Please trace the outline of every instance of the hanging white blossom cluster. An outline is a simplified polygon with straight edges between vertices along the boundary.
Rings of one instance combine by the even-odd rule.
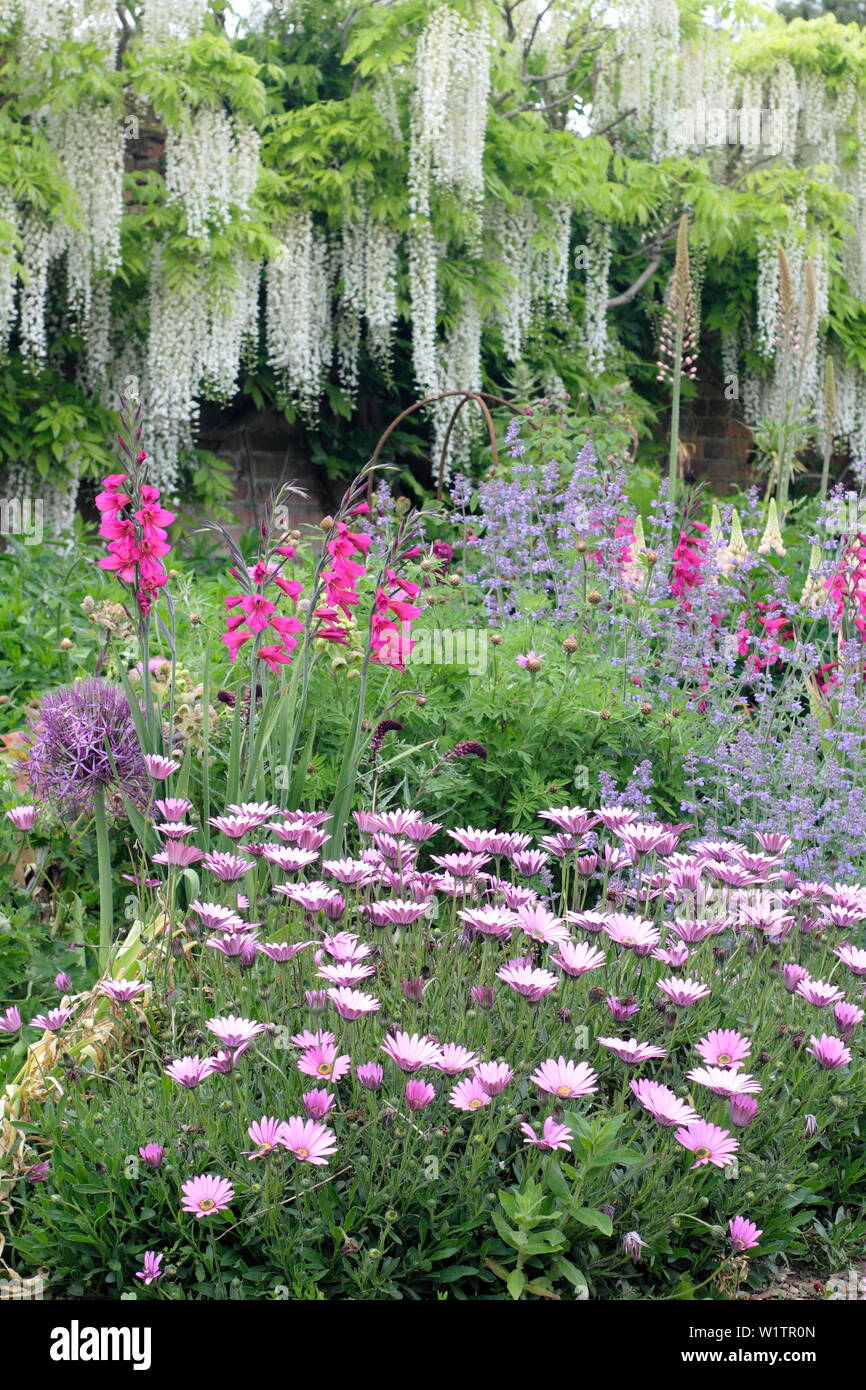
[[[0,189],[0,221],[8,224],[9,230],[6,234],[0,234],[0,352],[4,351],[8,342],[15,314],[15,300],[17,279],[16,262],[13,236],[19,231],[19,214],[14,198],[9,190]]]
[[[855,365],[839,363],[838,359],[834,361],[836,390],[836,436],[850,450],[853,460],[861,462],[866,459],[866,374]]]
[[[147,44],[156,45],[173,40],[181,40],[193,37],[201,30],[208,5],[208,0],[143,0],[142,27]]]
[[[457,317],[439,352],[439,391],[480,391],[482,386],[481,355],[482,326],[480,309],[475,295],[469,289],[465,294]],[[467,402],[456,417],[450,436],[446,441],[447,425],[460,399],[454,396],[437,403],[433,413],[434,432],[433,456],[438,466],[444,450],[444,477],[446,485],[450,480],[455,455],[464,464],[465,460],[461,457],[470,446],[476,435],[479,412],[476,406]]]
[[[288,396],[295,401],[308,418],[315,418],[325,373],[330,362],[332,348],[331,290],[326,239],[315,226],[308,212],[300,211],[291,215],[275,232],[283,247],[283,255],[269,262],[266,272],[267,305],[266,310],[266,342],[269,362],[278,375]]]
[[[486,19],[475,27],[445,4],[433,12],[418,41],[413,72],[409,150],[409,198],[412,223],[408,240],[409,283],[412,306],[413,363],[417,385],[425,395],[435,394],[439,388],[437,353],[437,247],[429,225],[431,185],[436,184],[456,192],[474,209],[480,231],[484,191],[483,159],[490,78],[489,69],[490,37]]]
[[[629,0],[628,5],[614,10],[616,71],[604,75],[593,97],[593,128],[600,130],[619,112],[629,110],[634,125],[647,134],[653,159],[661,159],[676,151],[676,118],[679,102],[680,15],[676,0]]]
[[[343,224],[340,235],[337,277],[342,284],[337,325],[337,357],[341,387],[354,399],[357,384],[361,321],[365,320],[368,351],[381,368],[387,369],[390,362],[394,328],[397,317],[397,281],[399,262],[399,236],[385,224],[371,217],[361,200],[357,216]]]
[[[188,235],[207,239],[210,223],[220,227],[228,221],[233,206],[242,212],[246,212],[258,178],[260,137],[253,127],[234,119],[223,109],[216,110],[205,107],[186,113],[181,128],[168,130],[165,149],[165,183],[169,201],[180,204],[185,211]]]
[[[591,372],[600,373],[604,369],[608,347],[607,306],[609,295],[609,274],[611,258],[611,231],[609,225],[593,222],[590,227],[586,250],[586,285],[584,335],[588,367]]]
[[[504,351],[513,362],[521,359],[526,338],[535,312],[544,308],[560,314],[566,309],[570,266],[571,210],[569,205],[554,202],[548,210],[548,224],[543,226],[532,204],[525,200],[517,209],[507,208],[498,202],[489,202],[485,216],[485,240],[489,255],[500,263],[504,272],[504,284],[496,316],[501,329]]]

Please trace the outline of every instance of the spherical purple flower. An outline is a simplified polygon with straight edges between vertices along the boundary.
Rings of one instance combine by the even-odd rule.
[[[91,679],[47,692],[42,698],[39,713],[31,731],[26,765],[29,781],[39,801],[52,800],[72,816],[92,809],[94,794],[122,790],[135,805],[144,806],[150,790],[146,768],[128,699],[119,689],[103,679]],[[114,809],[123,809],[118,795],[113,800]]]

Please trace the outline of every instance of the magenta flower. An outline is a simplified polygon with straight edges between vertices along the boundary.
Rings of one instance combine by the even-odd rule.
[[[504,1062],[485,1062],[476,1066],[473,1075],[473,1079],[478,1081],[487,1094],[492,1097],[502,1092],[512,1080],[513,1070]]]
[[[267,1026],[252,1020],[230,1015],[223,1017],[219,1017],[207,1020],[205,1024],[206,1028],[217,1037],[225,1047],[235,1048],[245,1043],[250,1043],[256,1036],[268,1031]]]
[[[812,1035],[810,1041],[812,1045],[806,1051],[814,1056],[820,1067],[824,1069],[835,1069],[850,1063],[852,1054],[840,1039],[828,1034],[822,1034],[820,1038]]]
[[[55,976],[54,983],[55,988],[62,994],[68,993],[73,988],[73,982],[70,976],[65,972],[60,972]]]
[[[792,993],[796,991],[799,984],[804,980],[808,979],[808,971],[803,967],[795,963],[789,963],[784,966],[782,972],[784,985],[787,990]]]
[[[49,691],[44,695],[31,733],[26,772],[38,803],[48,800],[56,802],[64,813],[75,815],[92,809],[94,797],[121,788],[138,807],[146,804],[149,787],[147,772],[127,697],[109,682],[96,678]],[[120,808],[120,798],[110,798]]]
[[[692,1169],[708,1164],[722,1168],[733,1162],[740,1142],[729,1134],[730,1132],[703,1120],[699,1120],[675,1131],[674,1139],[693,1154],[696,1161],[691,1165]]]
[[[151,1251],[145,1251],[143,1257],[143,1267],[141,1271],[136,1272],[135,1276],[143,1281],[145,1285],[149,1285],[162,1276],[160,1265],[164,1257],[163,1253],[159,1253]]]
[[[533,1002],[537,1002],[557,988],[559,984],[558,977],[548,970],[534,968],[529,964],[512,961],[496,970],[496,975],[517,992]]]
[[[712,1030],[696,1045],[695,1049],[706,1063],[720,1067],[735,1067],[747,1058],[750,1052],[750,1039],[732,1030]]]
[[[304,1051],[297,1063],[297,1068],[302,1075],[309,1075],[315,1078],[335,1082],[341,1079],[350,1070],[351,1060],[348,1054],[338,1055],[338,1050],[335,1044],[326,1044],[313,1047]]]
[[[144,758],[144,762],[151,777],[158,782],[164,780],[180,769],[180,763],[171,759],[157,755],[147,754]]]
[[[406,1082],[404,1090],[405,1099],[409,1108],[414,1111],[422,1110],[435,1099],[435,1088],[430,1084],[419,1079],[414,1079]]]
[[[823,1008],[841,1001],[844,997],[844,992],[828,983],[820,980],[813,980],[808,978],[800,981],[793,992],[815,1007]]]
[[[441,1059],[441,1051],[437,1043],[432,1042],[422,1035],[397,1031],[387,1037],[380,1049],[403,1071],[411,1074],[426,1066],[437,1067]]]
[[[666,1050],[653,1045],[641,1043],[635,1038],[625,1039],[598,1037],[597,1042],[611,1051],[623,1062],[636,1064],[652,1059],[663,1058],[667,1056]]]
[[[758,1104],[751,1095],[734,1095],[729,1098],[729,1114],[731,1122],[739,1128],[746,1128],[754,1120],[758,1112]]]
[[[222,931],[228,933],[247,930],[247,926],[235,911],[225,906],[193,900],[190,904],[190,910],[196,913],[205,929],[216,931]]]
[[[29,1026],[35,1028],[41,1028],[52,1032],[60,1030],[74,1013],[71,1008],[49,1010],[32,1018]]]
[[[30,804],[23,804],[8,810],[6,816],[18,830],[25,831],[31,829],[36,822],[38,811],[37,806]]]
[[[186,798],[170,797],[171,798],[158,799],[154,801],[154,805],[159,815],[169,822],[179,822],[194,809],[192,802]]]
[[[158,1169],[161,1165],[165,1151],[163,1147],[153,1142],[139,1148],[139,1154],[147,1167],[153,1170]]]
[[[282,1143],[298,1160],[318,1166],[327,1165],[330,1156],[337,1151],[336,1136],[332,1130],[312,1120],[306,1120],[298,1116],[292,1116],[282,1127]]]
[[[381,1003],[373,996],[363,992],[347,988],[332,988],[326,992],[340,1017],[348,1021],[353,1021],[380,1010]]]
[[[196,1056],[186,1056],[172,1062],[166,1069],[166,1074],[178,1084],[187,1089],[192,1089],[199,1085],[203,1080],[213,1072],[213,1064],[211,1058],[201,1059]]]
[[[435,1065],[437,1069],[448,1075],[456,1075],[463,1071],[469,1070],[478,1065],[479,1061],[478,1055],[466,1048],[456,1044],[449,1043],[442,1046],[439,1060]]]
[[[760,1093],[763,1087],[749,1074],[740,1074],[737,1068],[697,1067],[687,1073],[687,1079],[705,1087],[722,1098]]]
[[[752,1222],[745,1218],[739,1216],[729,1220],[728,1224],[730,1244],[735,1253],[741,1253],[756,1247],[763,1232]]]
[[[152,856],[152,862],[169,866],[188,867],[202,860],[203,852],[194,846],[187,845],[177,840],[167,840],[160,851]]]
[[[844,942],[834,953],[855,975],[866,976],[866,949],[856,948]]]
[[[542,1091],[555,1096],[562,1097],[575,1098],[594,1093],[597,1088],[597,1074],[585,1061],[577,1062],[565,1059],[561,1054],[558,1060],[547,1058],[529,1078]]]
[[[662,1084],[649,1080],[642,1079],[630,1081],[630,1088],[639,1104],[652,1115],[663,1126],[689,1125],[699,1121],[699,1117],[696,1111],[667,1087]]]
[[[235,1191],[230,1182],[221,1176],[206,1174],[197,1176],[182,1184],[183,1200],[182,1209],[193,1214],[198,1220],[225,1209],[235,1196]]]
[[[549,808],[538,813],[540,817],[551,821],[564,831],[574,835],[581,835],[598,823],[598,817],[586,807],[571,807]]]
[[[223,882],[234,882],[241,878],[250,870],[255,867],[254,861],[226,853],[211,853],[201,856],[202,866]]]
[[[449,1100],[452,1106],[463,1111],[474,1111],[492,1104],[491,1097],[476,1078],[467,1077],[457,1083],[450,1093]]]
[[[553,1151],[557,1150],[570,1151],[573,1135],[572,1131],[568,1126],[558,1123],[551,1117],[547,1117],[543,1124],[541,1137],[537,1136],[536,1132],[530,1124],[524,1122],[519,1125],[524,1136],[524,1144],[532,1145],[542,1151]]]
[[[522,668],[536,673],[541,667],[544,658],[533,650],[531,650],[526,653],[518,654],[515,658],[515,663]]]
[[[553,915],[541,904],[532,903],[520,906],[516,912],[518,928],[529,938],[543,943],[561,945],[569,943],[569,932],[561,919]]]
[[[551,963],[559,967],[563,972],[572,977],[578,977],[587,972],[602,967],[606,961],[604,952],[587,942],[575,943],[569,940],[561,944],[557,952],[550,956]]]
[[[658,988],[666,995],[673,1005],[684,1008],[689,1007],[710,995],[710,989],[701,982],[687,978],[681,980],[671,979],[658,981]]]
[[[261,1120],[250,1125],[247,1131],[251,1140],[256,1147],[251,1151],[242,1151],[249,1161],[269,1154],[282,1143],[283,1123],[273,1117],[263,1116]]]
[[[642,1250],[648,1247],[648,1243],[644,1241],[637,1231],[626,1232],[621,1241],[623,1253],[634,1262],[638,1261],[641,1257]]]
[[[238,840],[258,827],[260,823],[256,817],[222,816],[209,818],[208,823],[232,840]]]
[[[18,1031],[22,1026],[22,1019],[19,1007],[12,1005],[0,1017],[0,1032],[12,1033]]]
[[[292,960],[300,951],[315,943],[307,942],[293,944],[272,942],[268,943],[259,943],[259,950],[276,963],[283,964]]]
[[[317,1030],[313,1032],[306,1029],[301,1032],[291,1036],[290,1040],[293,1045],[304,1051],[314,1047],[333,1046],[336,1042],[335,1034],[326,1030]]]
[[[469,992],[473,1003],[479,1007],[484,1008],[491,1008],[494,1002],[495,996],[495,989],[490,986],[471,986]]]
[[[427,911],[430,899],[419,902],[395,899],[362,905],[362,909],[372,925],[377,927],[409,925],[419,920]]]
[[[606,1005],[614,1020],[622,1023],[639,1011],[639,1004],[632,998],[620,999],[616,996],[610,995],[605,1000]]]
[[[302,1095],[302,1103],[308,1118],[320,1121],[326,1118],[335,1102],[335,1098],[333,1094],[323,1089],[319,1088],[307,1092]]]
[[[381,1086],[384,1074],[381,1064],[375,1063],[365,1063],[356,1067],[356,1075],[358,1080],[365,1089],[376,1090]]]
[[[509,939],[517,923],[516,914],[508,908],[492,905],[484,905],[480,907],[458,910],[457,916],[478,935],[489,935],[501,940]]]
[[[856,1027],[863,1019],[864,1011],[858,1007],[845,1001],[836,1003],[834,1010],[834,1019],[843,1040],[847,1041],[852,1037]]]
[[[323,965],[316,972],[319,977],[325,979],[334,987],[349,989],[354,985],[365,979],[372,977],[375,973],[375,967],[363,962],[341,963],[333,965]]]
[[[146,982],[108,980],[106,979],[99,982],[100,991],[114,1001],[120,1003],[129,1002],[147,989]]]

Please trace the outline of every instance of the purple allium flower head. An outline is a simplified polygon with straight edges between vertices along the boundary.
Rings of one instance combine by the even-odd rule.
[[[42,698],[39,713],[31,731],[26,764],[29,781],[39,800],[54,800],[64,811],[75,815],[91,809],[95,792],[124,791],[133,803],[142,807],[147,801],[149,786],[146,768],[128,699],[120,690],[107,681],[95,678],[47,692]],[[115,807],[123,806],[119,797],[114,798]]]

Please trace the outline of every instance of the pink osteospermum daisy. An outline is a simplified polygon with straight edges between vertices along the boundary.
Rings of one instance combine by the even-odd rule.
[[[234,882],[241,878],[248,872],[255,867],[255,861],[227,853],[220,853],[216,852],[202,856],[202,866],[223,882]]]
[[[150,775],[154,780],[161,781],[166,779],[180,769],[180,763],[171,759],[156,755],[144,755],[144,762]]]
[[[712,1030],[695,1045],[695,1049],[706,1063],[719,1067],[736,1067],[750,1055],[750,1039],[733,1030]]]
[[[491,1097],[501,1093],[507,1086],[513,1078],[513,1070],[504,1062],[487,1062],[478,1064],[473,1073],[473,1079],[478,1081],[487,1094]]]
[[[405,1073],[412,1073],[426,1066],[437,1067],[441,1059],[441,1050],[438,1044],[419,1034],[410,1035],[402,1031],[397,1031],[387,1037],[380,1049]]]
[[[227,1047],[237,1047],[244,1043],[249,1043],[258,1035],[267,1031],[267,1026],[250,1019],[230,1015],[223,1017],[219,1017],[207,1020],[204,1026],[213,1034]]]
[[[162,1276],[163,1272],[160,1267],[165,1254],[152,1251],[145,1251],[143,1257],[143,1268],[135,1273],[135,1277],[141,1279],[145,1285],[149,1285]]]
[[[147,1167],[153,1170],[157,1170],[161,1165],[165,1151],[164,1147],[156,1143],[152,1142],[139,1148],[139,1154]]]
[[[73,1012],[71,1008],[65,1009],[61,1008],[48,1011],[32,1017],[29,1027],[40,1028],[52,1032],[59,1031],[71,1017]]]
[[[325,980],[334,987],[350,988],[375,974],[375,968],[361,961],[360,963],[339,963],[331,965],[322,965],[316,972],[317,976]]]
[[[833,952],[855,975],[866,976],[866,949],[856,948],[844,942]]]
[[[188,1055],[174,1061],[166,1067],[166,1074],[178,1084],[187,1089],[191,1089],[197,1086],[208,1076],[212,1074],[214,1068],[210,1058],[202,1059],[196,1056]]]
[[[262,1157],[274,1151],[282,1143],[282,1136],[283,1122],[273,1117],[263,1116],[259,1122],[252,1123],[248,1129],[249,1136],[256,1147],[251,1151],[244,1151],[244,1156],[249,1160]]]
[[[675,1131],[674,1139],[695,1156],[695,1162],[691,1165],[692,1169],[708,1164],[722,1168],[733,1162],[740,1142],[725,1130],[702,1119]]]
[[[430,1084],[419,1079],[413,1079],[406,1082],[404,1090],[404,1095],[409,1109],[415,1111],[426,1108],[435,1098],[435,1088]]]
[[[663,1126],[689,1125],[698,1122],[700,1118],[694,1108],[678,1097],[667,1087],[660,1083],[644,1079],[630,1081],[630,1088],[639,1104]]]
[[[456,1075],[463,1071],[467,1071],[478,1065],[479,1060],[478,1054],[457,1044],[449,1043],[442,1046],[440,1054],[440,1059],[435,1065],[436,1069],[447,1075]]]
[[[688,978],[680,980],[674,979],[658,980],[658,987],[676,1007],[689,1007],[709,996],[711,992],[709,988],[701,982]]]
[[[13,1033],[21,1029],[22,1025],[22,1019],[19,1007],[14,1005],[8,1008],[0,1017],[0,1032]]]
[[[797,984],[794,993],[804,999],[810,1004],[818,1008],[823,1008],[841,1001],[844,997],[844,991],[822,980],[804,979]]]
[[[326,992],[340,1017],[348,1021],[353,1021],[377,1011],[381,1008],[380,1001],[371,995],[360,991],[344,987],[328,989]]]
[[[25,831],[32,828],[37,818],[38,810],[34,804],[23,804],[8,810],[6,816],[18,830]]]
[[[639,1063],[649,1060],[667,1057],[667,1051],[654,1045],[641,1043],[635,1038],[625,1039],[598,1037],[597,1042],[611,1051],[622,1061],[628,1063]]]
[[[835,1069],[850,1063],[852,1055],[850,1049],[845,1046],[842,1040],[832,1035],[822,1034],[819,1038],[814,1035],[810,1037],[811,1046],[807,1050],[815,1059],[822,1069]]]
[[[541,1137],[538,1137],[532,1126],[525,1122],[520,1125],[521,1130],[524,1135],[524,1144],[532,1145],[542,1151],[548,1152],[557,1150],[570,1151],[573,1134],[569,1127],[556,1121],[551,1117],[547,1117],[544,1122]]]
[[[382,1084],[384,1072],[380,1063],[365,1063],[356,1067],[356,1075],[359,1082],[365,1089],[373,1091],[378,1089]]]
[[[585,1061],[577,1062],[571,1061],[561,1055],[557,1060],[547,1058],[529,1078],[541,1091],[558,1097],[576,1098],[593,1093],[597,1090],[597,1074]]]
[[[229,1181],[221,1176],[206,1174],[192,1178],[182,1185],[183,1201],[183,1210],[193,1214],[199,1219],[225,1209],[235,1196],[235,1190]]]
[[[336,1082],[350,1071],[351,1060],[348,1054],[338,1054],[337,1048],[334,1044],[315,1046],[306,1050],[296,1064],[301,1074]]]
[[[518,993],[536,1003],[559,986],[558,977],[548,970],[533,968],[531,964],[509,962],[496,971],[497,976]]]
[[[312,1120],[306,1120],[301,1117],[293,1116],[283,1125],[282,1143],[298,1160],[318,1166],[327,1164],[330,1156],[337,1151],[336,1136],[332,1130]]]
[[[602,967],[606,961],[604,952],[591,944],[585,942],[575,943],[569,940],[561,944],[557,952],[551,955],[550,961],[570,977],[578,977],[587,972]]]
[[[333,1106],[336,1098],[333,1094],[321,1088],[317,1088],[302,1094],[302,1103],[308,1118],[319,1121],[325,1119]]]
[[[123,981],[104,979],[99,982],[100,991],[115,1002],[122,1003],[129,1002],[147,989],[147,983],[139,981]]]
[[[468,1077],[457,1083],[450,1093],[449,1100],[452,1106],[463,1111],[474,1111],[486,1107],[492,1103],[491,1097],[476,1079]]]
[[[745,1218],[738,1216],[728,1222],[729,1237],[732,1248],[736,1253],[742,1253],[757,1246],[760,1236],[764,1233],[754,1223]]]
[[[258,944],[260,951],[275,963],[282,964],[289,963],[300,951],[316,943],[312,942],[305,942],[293,944],[281,942],[263,942]]]
[[[696,1067],[687,1073],[687,1079],[707,1088],[715,1094],[724,1098],[760,1093],[763,1087],[750,1075],[740,1073],[737,1068]]]
[[[622,947],[635,950],[639,954],[646,954],[659,944],[661,932],[649,922],[637,916],[615,913],[604,920],[603,929],[612,940]]]
[[[326,1030],[318,1030],[314,1032],[305,1029],[301,1032],[291,1036],[290,1043],[304,1051],[314,1047],[329,1046],[334,1046],[336,1042],[335,1034]]]

